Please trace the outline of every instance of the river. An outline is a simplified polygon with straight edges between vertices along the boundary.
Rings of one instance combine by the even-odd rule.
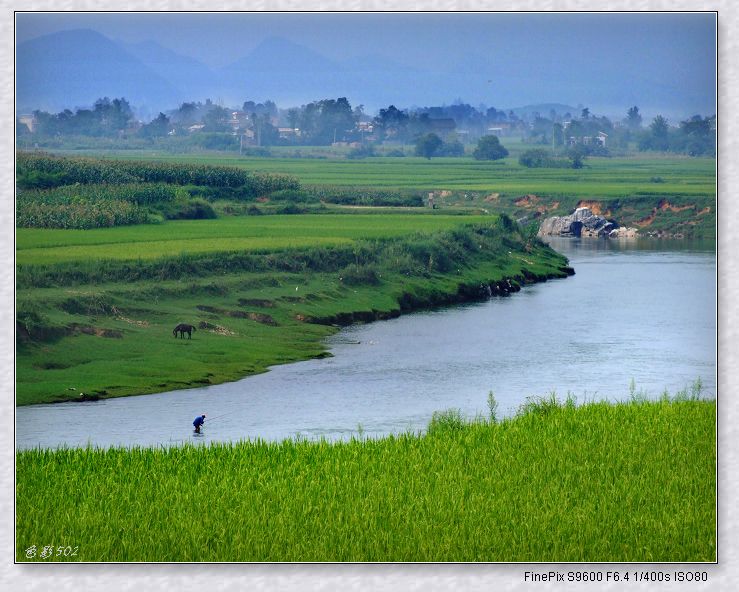
[[[333,357],[273,367],[269,372],[227,384],[142,396],[78,403],[27,406],[16,409],[16,448],[71,446],[144,446],[252,439],[278,440],[292,437],[344,439],[356,436],[372,437],[425,429],[434,411],[456,408],[469,417],[487,413],[487,395],[493,390],[501,416],[514,414],[527,397],[555,394],[563,399],[569,391],[580,402],[596,399],[627,400],[631,382],[648,397],[658,397],[665,389],[674,394],[700,378],[705,396],[716,395],[716,255],[712,243],[677,241],[613,241],[594,239],[550,239],[551,246],[568,257],[577,275],[526,287],[519,293],[482,302],[405,315],[396,319],[348,327],[327,340]],[[193,434],[192,420],[201,413],[207,414],[206,427],[200,435]]]

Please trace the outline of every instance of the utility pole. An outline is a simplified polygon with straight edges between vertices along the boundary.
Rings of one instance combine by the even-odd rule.
[[[555,147],[555,124],[553,121],[552,128],[552,150],[554,153]]]

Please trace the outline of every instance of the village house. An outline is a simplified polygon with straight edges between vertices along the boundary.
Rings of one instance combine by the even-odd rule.
[[[238,134],[239,131],[245,129],[249,118],[246,112],[240,111],[233,111],[229,120],[228,119],[228,124],[231,128],[234,135]]]
[[[428,119],[430,128],[432,132],[444,135],[449,134],[455,131],[456,127],[456,121],[452,118],[440,118],[436,119]]]
[[[353,142],[343,141],[337,141],[330,144],[334,147],[346,147],[357,148],[361,147],[362,143],[354,141]]]
[[[601,131],[595,136],[569,136],[568,141],[569,145],[575,145],[579,144],[586,145],[599,145],[605,148],[607,143],[608,134]]]
[[[494,135],[499,137],[503,136],[507,136],[511,134],[513,127],[510,122],[496,122],[495,125],[487,128],[487,135]]]
[[[278,132],[279,138],[284,139],[292,139],[300,137],[301,133],[299,128],[285,127],[278,127]]]
[[[26,125],[28,129],[31,133],[34,133],[36,124],[37,123],[35,117],[32,115],[22,115],[18,117],[18,121],[22,124]]]

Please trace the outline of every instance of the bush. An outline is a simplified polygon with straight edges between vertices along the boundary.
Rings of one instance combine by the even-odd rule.
[[[571,162],[570,166],[574,169],[580,169],[584,167],[584,161],[588,154],[588,150],[585,146],[578,144],[568,149],[567,154]]]
[[[304,208],[300,207],[293,203],[290,203],[282,208],[278,209],[276,213],[285,215],[302,214],[308,211]]]
[[[368,144],[360,147],[354,148],[345,156],[349,159],[363,159],[363,158],[376,156],[373,144]]]
[[[462,143],[458,141],[454,141],[447,143],[443,143],[439,150],[437,151],[437,155],[440,156],[455,157],[464,156],[464,147]]]
[[[317,202],[319,197],[305,190],[289,189],[274,191],[269,197],[273,201],[287,201],[295,203]]]
[[[367,264],[363,265],[351,264],[343,269],[340,273],[340,281],[346,285],[356,286],[357,285],[378,285],[380,282],[380,275],[377,268],[374,264]]]
[[[537,148],[539,149],[531,149],[526,151],[521,154],[518,160],[520,165],[530,168],[551,168],[561,166],[553,157],[549,150]]]
[[[26,189],[46,189],[61,186],[69,183],[69,178],[67,174],[63,172],[53,173],[49,173],[42,171],[25,169],[19,172],[16,183],[19,188]]]
[[[345,205],[389,206],[424,207],[424,198],[419,192],[404,190],[389,190],[349,187],[334,187],[317,186],[307,189],[315,198],[323,202]]]
[[[499,160],[508,156],[508,150],[500,144],[498,137],[493,135],[481,137],[476,148],[473,152],[473,157],[477,160]]]
[[[443,142],[439,136],[434,133],[428,133],[418,138],[415,145],[415,154],[418,156],[422,156],[430,160],[432,156],[435,156],[438,151],[442,146]]]
[[[192,145],[201,147],[208,150],[233,151],[239,149],[239,139],[235,136],[229,133],[202,132],[192,135],[188,138]]]
[[[166,219],[213,219],[217,217],[210,203],[205,200],[197,198],[179,198],[173,202],[159,205],[161,206],[156,209],[161,212]]]

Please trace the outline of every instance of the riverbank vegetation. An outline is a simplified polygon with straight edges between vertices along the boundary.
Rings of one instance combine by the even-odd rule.
[[[511,142],[511,157],[494,162],[465,158],[371,158],[360,160],[348,159],[338,151],[333,158],[240,157],[217,153],[167,155],[159,152],[109,152],[104,159],[20,153],[18,160],[16,224],[21,227],[60,228],[91,228],[144,223],[160,223],[165,220],[343,211],[350,207],[402,207],[419,211],[430,204],[446,212],[496,213],[536,223],[542,217],[568,214],[581,205],[622,225],[639,229],[641,235],[663,237],[714,238],[716,229],[715,159],[658,156],[618,158],[589,157],[580,169],[530,165],[557,161],[545,149],[535,149],[536,159],[529,159],[530,145]]]
[[[428,211],[428,215],[353,214],[232,217],[214,220],[169,221],[165,224],[86,230],[17,229],[16,401],[18,405],[140,394],[219,383],[266,370],[268,366],[326,354],[321,340],[341,325],[396,316],[406,311],[511,293],[527,283],[570,275],[565,259],[525,232],[505,216],[443,216]],[[198,327],[191,340],[173,339],[172,328],[183,321]]]
[[[267,174],[289,175],[300,179],[302,200],[294,205],[309,211],[320,205],[388,205],[419,206],[427,203],[428,193],[433,193],[435,206],[446,211],[464,209],[479,212],[504,213],[515,219],[568,214],[581,205],[596,208],[623,226],[637,227],[642,235],[714,238],[716,230],[716,159],[665,155],[641,154],[624,157],[587,157],[581,168],[527,167],[518,160],[532,146],[519,140],[505,140],[510,156],[498,161],[480,161],[469,156],[462,158],[382,157],[351,160],[338,149],[319,158],[309,158],[311,151],[304,147],[304,158],[287,157],[285,152],[274,149],[270,157],[232,155],[223,153],[169,154],[159,151],[122,151],[106,153],[109,158],[231,166]],[[284,207],[285,203],[269,199],[239,206],[226,205],[226,211],[246,213],[250,206],[266,212]],[[217,211],[221,207],[216,200],[222,198],[210,189],[210,199]]]
[[[452,409],[435,415],[425,435],[407,433],[375,440],[358,437],[346,442],[296,440],[175,446],[167,448],[26,450],[17,452],[16,561],[277,561],[664,562],[710,562],[716,560],[716,402],[701,400],[695,390],[651,402],[635,397],[625,403],[591,402],[577,407],[572,399],[560,403],[554,396],[529,400],[513,418],[494,421],[494,398],[490,417],[467,421]],[[39,555],[45,545],[70,551],[44,560]],[[36,545],[37,556],[27,559],[26,550]]]

